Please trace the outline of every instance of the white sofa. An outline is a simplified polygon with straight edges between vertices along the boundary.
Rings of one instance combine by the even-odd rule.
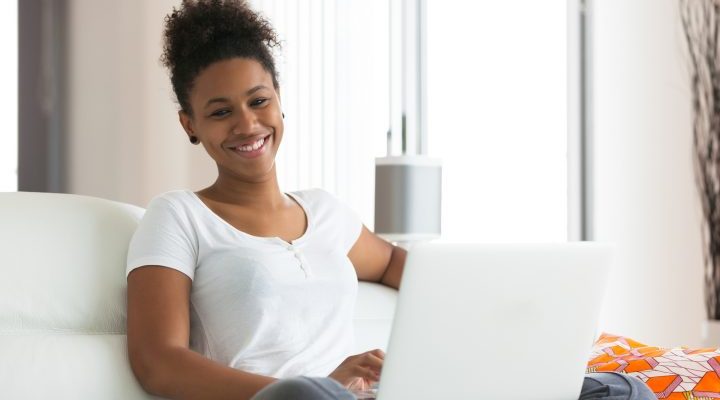
[[[125,259],[128,242],[145,210],[127,204],[78,195],[15,192],[0,194],[0,399],[151,399],[137,383],[129,366],[126,349],[126,297]],[[386,347],[396,296],[395,291],[376,284],[360,283],[355,322],[357,351]]]

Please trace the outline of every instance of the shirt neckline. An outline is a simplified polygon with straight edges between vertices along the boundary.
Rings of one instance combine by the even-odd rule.
[[[214,219],[218,220],[233,231],[244,237],[257,241],[268,243],[278,243],[286,247],[292,247],[303,243],[309,235],[314,224],[314,220],[309,209],[301,197],[294,193],[290,192],[286,192],[284,193],[293,199],[300,206],[304,213],[307,224],[306,228],[301,236],[288,242],[281,238],[276,236],[269,237],[257,236],[247,233],[235,227],[217,214],[211,209],[205,203],[196,193],[190,190],[185,190],[200,206],[212,215]]]

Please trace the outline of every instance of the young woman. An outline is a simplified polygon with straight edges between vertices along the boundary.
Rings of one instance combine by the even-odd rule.
[[[271,49],[279,43],[270,25],[240,0],[186,1],[166,18],[163,61],[169,72],[180,108],[179,119],[191,144],[201,145],[217,165],[218,175],[214,183],[198,192],[183,190],[166,193],[153,199],[131,243],[128,255],[128,348],[131,368],[146,392],[172,399],[353,399],[349,388],[365,388],[378,380],[384,355],[380,349],[351,356],[353,312],[358,280],[378,282],[397,289],[401,278],[406,252],[371,233],[351,210],[327,192],[315,189],[285,194],[278,185],[274,160],[284,134],[279,84]]]

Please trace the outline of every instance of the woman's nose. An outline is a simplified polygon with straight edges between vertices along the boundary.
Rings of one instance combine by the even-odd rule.
[[[239,110],[235,115],[235,119],[233,128],[233,132],[238,133],[252,133],[252,132],[256,126],[257,119],[255,113],[250,110]]]

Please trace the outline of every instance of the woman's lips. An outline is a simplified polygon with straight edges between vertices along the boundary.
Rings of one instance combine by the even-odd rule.
[[[254,158],[259,156],[263,154],[266,150],[268,143],[272,138],[272,133],[266,136],[261,138],[254,143],[235,147],[231,147],[230,150],[236,154],[246,158]]]

